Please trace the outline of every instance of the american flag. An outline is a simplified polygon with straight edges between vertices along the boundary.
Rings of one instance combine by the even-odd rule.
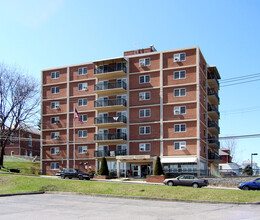
[[[74,119],[78,118],[78,121],[82,124],[83,123],[82,119],[79,114],[76,108],[75,107],[74,115]]]

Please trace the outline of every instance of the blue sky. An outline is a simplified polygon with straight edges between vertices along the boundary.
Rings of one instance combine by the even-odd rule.
[[[35,76],[40,82],[41,76],[41,70],[54,67],[82,63],[100,59],[122,56],[124,51],[148,47],[153,44],[158,51],[194,46],[199,46],[208,63],[217,66],[223,80],[235,77],[258,73],[260,72],[259,52],[260,48],[260,30],[259,26],[260,18],[260,1],[256,0],[164,0],[133,0],[129,1],[109,0],[95,1],[79,0],[75,1],[63,0],[0,0],[0,62],[21,67],[27,74]],[[260,120],[259,116],[260,110],[260,81],[256,77],[254,82],[224,87],[220,89],[221,136],[255,134],[260,133]],[[260,166],[260,137],[256,138],[237,139],[237,153],[236,160],[240,161],[250,159],[251,152],[259,154],[253,158]]]

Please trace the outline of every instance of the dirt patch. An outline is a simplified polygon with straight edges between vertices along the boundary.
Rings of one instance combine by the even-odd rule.
[[[58,187],[55,185],[46,185],[48,186],[43,186],[41,190],[39,191],[57,191]]]

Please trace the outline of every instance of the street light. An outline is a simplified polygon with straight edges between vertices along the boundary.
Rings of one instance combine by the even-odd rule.
[[[252,168],[253,161],[253,157],[254,155],[258,155],[258,153],[251,153],[251,164],[252,174],[253,176],[253,166]]]

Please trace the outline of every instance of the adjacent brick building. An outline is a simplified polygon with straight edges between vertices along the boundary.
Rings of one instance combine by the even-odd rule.
[[[10,139],[5,148],[5,155],[14,156],[20,156],[33,157],[37,156],[39,159],[40,155],[40,131],[33,127],[25,125],[21,125],[17,130],[12,133]]]
[[[219,113],[218,109],[219,101],[218,93],[220,76],[216,67],[207,64],[199,48],[195,47],[158,52],[152,46],[149,48],[125,52],[123,57],[100,60],[89,63],[50,69],[42,71],[42,168],[45,174],[54,174],[57,170],[68,167],[74,167],[86,171],[99,169],[101,158],[105,156],[108,162],[108,167],[119,175],[131,174],[137,178],[151,173],[156,156],[160,156],[165,171],[173,173],[189,172],[201,175],[213,174],[218,168],[219,130],[218,122],[219,118]],[[74,119],[75,107],[83,122]]]

